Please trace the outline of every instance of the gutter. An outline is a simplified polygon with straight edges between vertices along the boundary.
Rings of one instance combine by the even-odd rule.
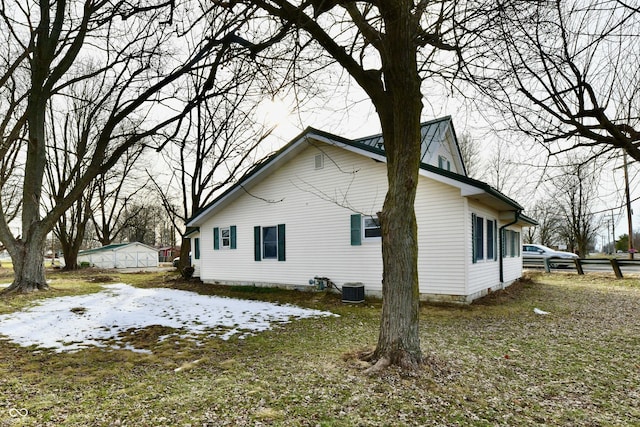
[[[499,275],[500,283],[504,283],[503,261],[504,257],[504,251],[505,245],[503,241],[504,235],[503,231],[507,227],[517,223],[520,217],[522,210],[519,210],[514,211],[515,216],[513,221],[504,225],[499,228],[500,242],[500,246],[499,269]]]

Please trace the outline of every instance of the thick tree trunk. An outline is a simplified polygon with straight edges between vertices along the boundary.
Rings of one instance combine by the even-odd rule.
[[[22,194],[22,238],[10,239],[6,244],[13,261],[14,281],[3,293],[24,293],[48,289],[44,271],[44,249],[46,245],[46,234],[45,227],[41,220],[41,197],[46,160],[45,127],[46,107],[50,94],[45,84],[54,53],[49,35],[50,10],[46,2],[40,2],[40,22],[36,30],[36,37],[30,64],[31,80],[25,115],[28,129],[28,136]],[[63,4],[57,6],[65,8]]]
[[[50,289],[46,282],[44,268],[44,251],[46,243],[46,238],[41,238],[35,236],[24,242],[18,241],[15,250],[10,249],[10,254],[12,258],[14,271],[14,282],[2,292],[4,293],[28,293],[34,291]]]
[[[192,257],[196,255],[191,253],[191,244],[190,246],[191,239],[187,238],[183,238],[181,248],[180,255],[180,259],[178,269],[184,277],[184,269],[187,267],[191,267],[193,262]]]
[[[414,208],[420,162],[420,119],[422,108],[421,80],[418,74],[414,36],[415,24],[411,15],[411,2],[400,1],[384,11],[387,34],[382,50],[383,72],[386,87],[385,100],[374,100],[381,122],[387,162],[388,189],[382,211],[378,214],[381,221],[382,237],[383,281],[382,287],[383,301],[381,324],[378,342],[371,359],[377,362],[371,369],[377,370],[391,364],[409,368],[417,367],[423,360],[419,335],[419,298],[417,225]]]
[[[372,358],[377,362],[377,368],[391,364],[407,367],[415,367],[422,362],[419,334],[419,301],[417,224],[414,207],[418,179],[419,151],[417,157],[412,146],[419,145],[419,118],[407,115],[404,126],[396,121],[392,135],[384,135],[385,139],[392,138],[399,142],[393,162],[388,164],[388,179],[389,187],[382,211],[378,214],[381,220],[382,236],[383,280],[383,302],[381,323],[378,343]]]
[[[64,256],[64,265],[63,270],[68,271],[73,271],[78,269],[78,262],[77,262],[79,250],[79,246],[70,242],[65,243],[62,238],[60,240],[61,246]]]

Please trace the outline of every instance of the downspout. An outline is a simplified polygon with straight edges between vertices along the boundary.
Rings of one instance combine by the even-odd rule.
[[[499,269],[500,283],[504,283],[503,261],[504,257],[504,251],[505,245],[503,241],[504,237],[504,233],[503,232],[505,228],[512,225],[517,223],[521,214],[521,210],[514,210],[515,216],[513,221],[504,225],[500,227],[499,231],[500,241],[500,246]]]

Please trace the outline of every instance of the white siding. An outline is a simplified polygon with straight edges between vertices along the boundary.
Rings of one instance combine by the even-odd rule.
[[[382,265],[380,240],[363,240],[360,246],[351,246],[350,218],[354,212],[373,216],[381,209],[387,189],[385,164],[331,145],[315,142],[267,177],[209,217],[200,226],[200,262],[193,261],[202,280],[210,283],[271,284],[304,287],[316,276],[327,277],[339,286],[349,282],[363,282],[366,293],[375,295],[381,292]],[[496,258],[472,263],[471,213],[497,221],[499,212],[460,195],[460,189],[420,176],[416,201],[419,246],[418,263],[421,298],[454,301],[470,301],[469,295],[478,296],[501,287],[499,276],[499,239],[496,239]],[[286,224],[286,261],[268,260],[254,261],[254,226],[273,226]],[[213,229],[236,226],[237,249],[214,249]],[[504,275],[509,281],[520,276],[517,260],[508,260],[508,273]],[[315,169],[315,156],[324,155],[324,168]]]
[[[418,220],[419,258],[419,273],[421,293],[440,295],[465,295],[465,258],[464,251],[466,235],[465,231],[464,199],[460,195],[460,190],[425,178],[420,177],[416,202],[416,213]]]
[[[363,282],[368,290],[381,289],[381,247],[379,241],[365,242],[360,246],[350,246],[350,216],[353,211],[373,215],[381,208],[387,188],[385,165],[338,148],[322,144],[322,151],[311,146],[217,214],[209,218],[200,228],[201,278],[207,281],[231,281],[249,283],[275,283],[291,285],[305,285],[316,276],[328,277],[340,286],[347,282]],[[286,261],[268,260],[254,261],[254,226],[273,226],[284,223],[286,227]],[[213,228],[232,226],[237,226],[237,249],[213,250]],[[324,168],[315,170],[315,154],[325,154]]]
[[[450,129],[445,133],[445,137],[442,144],[438,144],[434,155],[430,163],[437,167],[439,166],[438,159],[441,156],[446,159],[449,163],[450,171],[460,174],[463,174],[461,170],[459,170],[457,161],[458,155],[457,151],[455,149],[455,143]],[[442,168],[446,169],[446,165]]]
[[[520,256],[516,257],[507,257],[503,258],[503,279],[506,285],[508,285],[522,276],[522,259],[521,254],[522,241],[521,243],[522,236],[522,232],[520,227],[515,227],[511,226],[506,228],[509,230],[512,230],[520,233],[520,242],[518,242],[518,246],[520,249]]]
[[[467,254],[470,264],[469,271],[467,295],[471,295],[483,292],[490,288],[495,290],[500,288],[499,273],[500,264],[499,253],[499,239],[496,239],[496,246],[494,247],[495,255],[492,259],[487,259],[487,244],[486,240],[487,236],[486,220],[490,220],[497,221],[500,213],[481,204],[470,200],[469,203],[469,212],[467,216],[467,225],[468,235]],[[479,259],[476,263],[472,263],[472,222],[471,218],[473,213],[484,218],[484,259]],[[498,222],[498,229],[500,225]]]

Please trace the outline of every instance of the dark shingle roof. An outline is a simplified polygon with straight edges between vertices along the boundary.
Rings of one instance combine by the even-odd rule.
[[[224,199],[231,193],[240,188],[253,177],[276,160],[290,151],[290,149],[308,138],[319,137],[335,142],[355,147],[380,156],[385,156],[382,134],[378,134],[352,140],[344,137],[310,127],[308,127],[289,143],[257,165],[240,178],[237,183],[229,188],[213,201],[198,211],[188,220],[187,224],[194,220]],[[486,183],[468,177],[464,174],[459,174],[428,164],[424,161],[433,143],[444,138],[446,130],[450,127],[455,139],[455,132],[452,125],[450,115],[440,118],[421,123],[421,169],[453,180],[479,188],[491,196],[510,206],[515,210],[521,211],[524,209],[517,202],[500,192]]]

